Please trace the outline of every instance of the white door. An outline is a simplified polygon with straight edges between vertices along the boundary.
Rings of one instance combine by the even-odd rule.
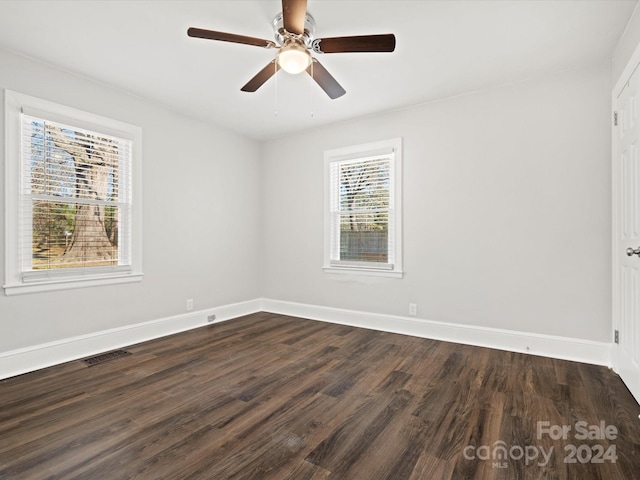
[[[617,87],[618,91],[614,93],[614,109],[618,124],[614,126],[613,191],[613,305],[614,339],[619,342],[614,344],[614,367],[636,399],[640,402],[640,163],[639,152],[640,126],[638,93],[640,92],[640,68],[637,68],[625,84]]]

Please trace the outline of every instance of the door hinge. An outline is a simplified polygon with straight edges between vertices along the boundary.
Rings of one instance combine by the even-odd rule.
[[[614,126],[617,126],[618,124],[618,112],[614,112],[613,115],[613,120]]]
[[[617,344],[619,344],[619,332],[618,330],[614,330],[614,342]]]

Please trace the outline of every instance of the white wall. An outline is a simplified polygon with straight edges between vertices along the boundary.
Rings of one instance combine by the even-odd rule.
[[[612,57],[612,80],[614,85],[619,78],[635,50],[640,43],[640,3],[635,9],[627,24],[626,28],[617,45]]]
[[[339,124],[260,144],[87,80],[0,50],[0,86],[141,126],[144,138],[144,279],[141,283],[7,297],[0,294],[0,353],[185,313],[185,299],[194,298],[196,310],[261,298],[405,316],[409,302],[418,303],[418,318],[607,342],[610,338],[610,113],[611,65],[603,65]],[[323,232],[323,150],[399,136],[404,138],[405,276],[403,280],[329,275],[322,272]]]
[[[262,213],[264,217],[263,297],[279,300],[394,315],[408,315],[408,302],[418,303],[418,318],[607,342],[611,337],[610,258],[610,114],[611,66],[607,64],[401,110],[343,123],[268,142],[264,148]],[[404,228],[405,276],[402,280],[370,277],[347,277],[323,273],[323,150],[400,136],[404,138]]]
[[[259,169],[260,145],[223,129],[203,124],[144,101],[93,82],[0,50],[0,89],[10,89],[137,125],[143,128],[143,200],[144,204],[143,255],[144,278],[142,283],[5,297],[0,294],[0,353],[184,313],[187,298],[193,298],[196,311],[259,297]],[[4,208],[4,193],[0,197],[0,213]],[[0,231],[0,251],[5,234]]]

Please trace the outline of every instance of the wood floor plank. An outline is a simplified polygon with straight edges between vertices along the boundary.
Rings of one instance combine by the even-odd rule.
[[[168,479],[311,480],[554,479],[640,479],[640,407],[614,372],[603,367],[355,328],[263,312],[127,347],[131,355],[91,367],[77,361],[0,381],[0,479]],[[576,421],[616,426],[616,439],[575,439]],[[566,463],[567,451],[573,444],[589,457],[600,447],[615,450],[616,461]],[[572,428],[566,439],[538,433],[538,422]],[[518,448],[552,451],[546,463],[518,456]],[[501,445],[512,449],[509,458],[492,457]]]

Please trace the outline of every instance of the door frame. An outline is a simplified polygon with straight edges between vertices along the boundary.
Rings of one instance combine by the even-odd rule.
[[[615,341],[615,333],[620,327],[619,323],[618,304],[615,294],[620,288],[620,271],[618,259],[620,254],[617,247],[618,240],[617,235],[620,218],[620,201],[617,188],[618,181],[614,164],[617,160],[617,154],[618,146],[616,126],[614,120],[617,109],[617,99],[627,85],[631,77],[640,66],[640,43],[636,48],[616,82],[612,91],[611,104],[611,129],[612,151],[611,163],[612,173],[612,222],[611,226],[612,242],[612,309],[611,350],[611,363],[615,373],[620,373],[621,369],[618,345]],[[625,383],[638,402],[640,403],[640,383],[629,379]]]

